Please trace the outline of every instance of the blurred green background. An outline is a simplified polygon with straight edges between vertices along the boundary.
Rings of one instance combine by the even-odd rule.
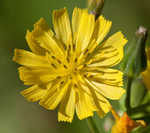
[[[80,121],[76,118],[74,119],[72,124],[57,123],[57,111],[48,111],[41,107],[37,104],[28,102],[20,95],[20,91],[26,88],[23,84],[19,79],[18,75],[17,70],[18,65],[13,62],[12,61],[13,52],[14,48],[19,48],[28,49],[25,39],[25,34],[27,29],[31,30],[33,25],[40,17],[44,17],[52,28],[51,16],[52,10],[67,7],[70,13],[70,14],[75,6],[82,8],[86,6],[86,0],[0,0],[0,90],[0,105],[1,103],[0,112],[0,133],[64,133],[89,133],[85,120]],[[113,24],[111,32],[112,33],[121,29],[130,42],[132,40],[135,31],[139,25],[142,25],[149,29],[150,27],[150,0],[106,0],[105,6],[103,12],[104,16],[108,19],[112,20]],[[102,120],[95,116],[95,118],[99,123],[99,128],[103,133],[104,127],[110,126],[100,121]],[[148,43],[150,43],[149,40],[148,38]]]

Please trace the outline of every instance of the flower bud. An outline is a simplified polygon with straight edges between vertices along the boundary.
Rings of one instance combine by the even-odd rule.
[[[88,8],[89,12],[95,15],[97,19],[99,17],[103,8],[104,4],[104,0],[88,0]]]
[[[120,69],[125,72],[126,75],[131,77],[135,77],[139,76],[140,73],[146,69],[147,62],[146,58],[145,47],[148,33],[146,28],[145,28],[141,26],[140,26],[136,32],[136,37],[135,42],[133,42],[129,44],[128,45],[127,49],[126,50],[126,54],[124,60],[123,59],[121,66],[120,64]]]

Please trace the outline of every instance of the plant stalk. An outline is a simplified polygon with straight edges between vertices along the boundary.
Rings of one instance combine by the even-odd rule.
[[[87,124],[90,131],[90,133],[100,133],[97,127],[95,122],[94,121],[92,117],[90,117],[85,120],[87,120]]]

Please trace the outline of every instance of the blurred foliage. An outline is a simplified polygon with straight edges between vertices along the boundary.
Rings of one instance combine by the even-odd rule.
[[[72,124],[58,123],[57,120],[57,112],[53,111],[48,111],[41,107],[37,104],[29,103],[21,96],[19,92],[25,88],[26,88],[23,84],[19,79],[17,71],[17,65],[12,61],[13,51],[15,47],[19,48],[28,49],[25,39],[25,34],[27,29],[32,29],[33,25],[39,18],[44,17],[52,28],[51,14],[52,10],[67,7],[70,14],[75,6],[82,8],[86,6],[86,0],[29,0],[0,0],[0,87],[1,91],[0,96],[1,109],[0,110],[0,132],[3,133],[67,133],[74,133],[78,132],[79,133],[88,132],[87,126],[85,120],[79,122],[76,117]],[[121,30],[126,36],[129,41],[131,41],[134,35],[136,30],[139,25],[143,25],[150,30],[150,0],[124,0],[106,0],[104,8],[103,13],[105,17],[113,22],[113,26],[110,34],[119,30]],[[110,118],[110,113],[104,120],[100,119],[96,114],[93,119],[100,125],[97,125],[99,129],[102,133],[107,130],[109,133],[109,128],[112,125],[107,123],[113,123]],[[119,103],[113,101],[115,107],[119,110]],[[149,133],[150,129],[148,126],[145,133]],[[149,117],[146,121],[150,121]],[[149,42],[150,38],[148,38],[148,44]],[[136,133],[141,133],[140,131]]]

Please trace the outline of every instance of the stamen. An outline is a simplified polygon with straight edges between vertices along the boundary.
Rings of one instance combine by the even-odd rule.
[[[58,76],[57,79],[60,79],[61,77],[62,76]]]
[[[62,63],[58,58],[57,61],[59,64],[63,64]]]
[[[66,70],[68,68],[65,64],[64,67]]]
[[[77,71],[77,68],[75,68],[75,71]]]
[[[85,54],[88,53],[89,49],[85,49],[87,50],[83,53]]]
[[[56,57],[54,56],[50,56],[54,59],[56,59]]]
[[[83,76],[86,77],[88,76],[84,74]]]
[[[70,62],[69,56],[68,58],[67,56],[67,61]]]
[[[73,84],[75,85],[73,86],[77,88],[77,84]]]
[[[84,64],[83,67],[86,67],[87,65],[88,64]]]
[[[75,58],[75,62],[77,62],[77,60],[79,59]]]
[[[64,84],[64,81],[61,81],[60,83],[61,85]]]
[[[74,45],[73,43],[73,49],[75,52],[76,47],[75,43]]]
[[[56,69],[57,68],[55,64],[51,63],[52,67]]]
[[[67,56],[70,56],[71,45],[69,45],[67,52]]]
[[[69,45],[68,50],[72,49],[71,48],[71,45]]]

